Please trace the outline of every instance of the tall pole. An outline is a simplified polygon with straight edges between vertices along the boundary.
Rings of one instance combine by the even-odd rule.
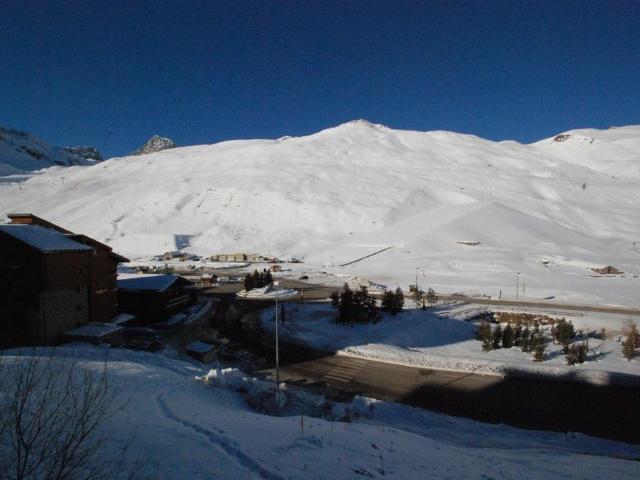
[[[276,358],[276,415],[280,417],[280,396],[279,392],[280,388],[279,357],[279,347],[278,324],[278,295],[276,290],[275,301],[275,336]]]
[[[519,276],[520,272],[516,272],[516,300],[518,300],[519,296],[518,297],[519,283]]]

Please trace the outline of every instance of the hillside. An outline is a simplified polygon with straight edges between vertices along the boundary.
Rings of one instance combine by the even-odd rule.
[[[72,147],[84,150],[70,151],[64,148],[53,146],[26,132],[14,129],[0,127],[0,177],[34,171],[54,166],[91,165],[97,162],[82,155],[89,148],[97,153],[92,147]]]
[[[416,267],[423,267],[426,277],[419,281],[445,291],[478,292],[498,296],[500,289],[514,296],[516,270],[526,287],[524,294],[626,305],[640,302],[640,281],[632,276],[640,271],[640,125],[604,130],[576,130],[526,146],[512,141],[494,142],[473,136],[441,131],[425,132],[396,130],[362,121],[355,121],[305,137],[286,137],[276,140],[241,140],[166,150],[142,156],[117,157],[91,167],[54,168],[23,183],[0,185],[0,215],[16,210],[32,212],[110,244],[126,256],[154,255],[176,247],[176,236],[189,239],[189,251],[204,254],[238,251],[305,257],[307,263],[338,273],[363,275],[386,284],[413,284]],[[614,265],[628,274],[624,277],[600,278],[588,277],[590,266]],[[334,266],[391,245],[392,249],[343,269]],[[476,247],[457,242],[480,242]]]

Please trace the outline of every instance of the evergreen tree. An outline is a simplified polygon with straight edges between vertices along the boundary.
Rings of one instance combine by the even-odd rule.
[[[629,324],[625,329],[625,338],[622,343],[622,352],[625,358],[630,361],[635,355],[635,350],[640,339],[640,335],[635,324]]]
[[[336,308],[339,306],[340,302],[340,296],[339,292],[335,291],[331,293],[330,297],[332,306]]]
[[[557,342],[563,346],[563,351],[566,355],[572,340],[575,335],[575,331],[572,322],[568,322],[564,319],[560,319],[553,330],[554,338]]]
[[[264,277],[265,281],[265,285],[271,285],[273,282],[273,277],[270,271],[268,270],[266,270]]]
[[[343,291],[340,295],[340,299],[338,311],[338,321],[344,324],[348,323],[352,323],[354,305],[353,292],[345,282]]]
[[[253,282],[254,288],[259,288],[263,286],[261,283],[261,278],[260,274],[257,269],[256,269],[253,274]]]
[[[521,346],[522,340],[523,331],[521,325],[517,325],[517,326],[514,332],[514,345],[517,346]]]
[[[586,361],[587,351],[588,350],[586,342],[581,342],[581,343],[570,345],[565,353],[566,360],[568,365],[573,365],[577,363],[583,363]]]
[[[247,274],[245,277],[244,282],[244,288],[247,292],[248,291],[254,288],[254,280],[252,275],[251,274]]]
[[[426,294],[426,298],[427,304],[428,302],[430,306],[436,303],[437,301],[437,297],[434,290],[432,288],[428,288],[428,290]]]
[[[393,308],[394,304],[394,294],[391,290],[386,290],[383,294],[381,304],[381,310],[385,312],[391,312]]]
[[[531,337],[531,333],[529,328],[527,325],[524,330],[522,334],[521,346],[523,351],[527,352],[531,351],[531,341],[530,343]]]
[[[482,343],[482,348],[484,351],[488,351],[492,349],[492,333],[491,328],[489,323],[483,321],[480,325],[477,332],[477,337]]]
[[[535,330],[530,339],[530,348],[533,353],[533,357],[534,361],[539,362],[543,361],[545,358],[545,352],[547,345],[547,340],[543,332],[537,331],[536,333]]]
[[[493,330],[492,337],[492,345],[493,349],[499,349],[500,347],[500,343],[502,339],[502,329],[499,323],[496,328]]]
[[[402,291],[399,286],[398,286],[395,291],[393,297],[393,305],[392,314],[396,314],[402,312],[404,305],[404,296]]]
[[[514,342],[514,331],[510,324],[506,324],[508,325],[504,328],[502,335],[502,347],[505,348],[510,348],[513,346]]]

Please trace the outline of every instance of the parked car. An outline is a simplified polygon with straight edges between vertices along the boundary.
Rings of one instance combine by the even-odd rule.
[[[301,280],[308,280],[309,278],[310,277],[306,275],[302,275],[302,276],[298,278]]]

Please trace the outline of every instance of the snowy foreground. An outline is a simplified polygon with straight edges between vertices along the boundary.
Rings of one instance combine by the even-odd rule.
[[[484,352],[480,342],[473,338],[474,325],[464,320],[470,315],[477,314],[480,307],[466,304],[440,307],[424,311],[418,309],[406,310],[396,316],[385,314],[379,323],[368,325],[344,326],[332,322],[335,309],[326,303],[311,303],[306,305],[292,304],[287,305],[286,322],[280,329],[280,336],[324,350],[391,363],[458,371],[500,375],[510,373],[558,376],[573,373],[575,379],[597,384],[616,382],[640,384],[640,361],[636,359],[629,361],[622,356],[620,343],[616,341],[617,334],[629,320],[624,316],[599,314],[574,314],[566,317],[578,329],[599,331],[604,326],[614,338],[605,341],[590,339],[590,359],[597,358],[582,364],[567,367],[561,346],[550,343],[547,350],[547,361],[533,362],[531,354],[523,352],[517,347]],[[273,310],[265,310],[262,315],[263,326],[273,333],[275,324]]]
[[[465,292],[514,298],[518,271],[521,298],[552,298],[560,302],[639,306],[640,296],[640,126],[577,130],[526,145],[511,141],[493,142],[474,136],[441,131],[425,132],[397,130],[357,120],[309,136],[268,140],[241,140],[172,149],[146,155],[114,158],[93,166],[55,167],[39,172],[26,181],[0,181],[0,217],[10,212],[30,212],[113,246],[117,252],[133,259],[178,249],[202,255],[239,252],[305,259],[306,269],[362,277],[377,283],[405,288],[416,281],[441,293]],[[609,276],[594,274],[590,268],[612,265],[625,274]],[[381,252],[364,260],[341,266],[377,252]]]
[[[208,370],[199,365],[161,355],[78,345],[59,348],[57,355],[79,355],[81,369],[100,370],[104,358],[108,358],[113,385],[128,402],[106,425],[111,434],[107,449],[117,448],[133,436],[133,451],[144,461],[148,472],[167,479],[254,478],[280,479],[427,478],[591,478],[595,479],[632,478],[637,472],[640,447],[578,435],[527,431],[500,425],[490,425],[434,413],[396,404],[357,398],[350,404],[334,404],[306,393],[287,391],[283,419],[259,413],[249,404],[264,405],[274,385],[247,378],[237,370]],[[305,413],[303,432],[300,413]],[[16,351],[7,351],[5,355],[12,356]]]

